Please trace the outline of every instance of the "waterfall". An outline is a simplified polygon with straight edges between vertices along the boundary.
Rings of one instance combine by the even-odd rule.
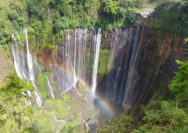
[[[18,38],[19,42],[20,50],[22,50],[21,41],[20,37],[17,31],[16,34]]]
[[[140,45],[141,45],[140,40],[140,27],[137,27],[136,35],[134,41],[133,45],[133,49],[131,59],[129,68],[127,81],[125,90],[125,94],[123,104],[129,107],[131,107],[132,106],[134,102],[133,99],[134,101],[134,96],[136,83],[138,80],[138,74],[137,70],[138,60],[139,54],[141,50]]]
[[[62,51],[59,51],[58,54],[61,54],[59,60],[56,62],[64,64],[63,65],[64,69],[62,69],[58,67],[54,67],[55,82],[56,86],[58,86],[61,90],[60,94],[63,94],[70,90],[70,89],[75,88],[77,93],[79,94],[76,84],[78,80],[80,83],[85,84],[92,83],[92,90],[94,94],[97,84],[97,71],[99,55],[100,51],[101,35],[101,30],[95,31],[89,37],[87,29],[76,29],[74,33],[74,34],[69,33],[64,35],[62,47]],[[42,98],[38,89],[36,82],[36,77],[38,74],[42,74],[42,72],[39,65],[35,59],[34,60],[31,54],[28,39],[28,33],[27,29],[24,30],[26,42],[25,44],[26,46],[26,53],[25,58],[21,56],[16,56],[19,55],[19,54],[17,46],[17,42],[16,38],[12,34],[14,40],[13,51],[14,60],[15,64],[15,68],[19,77],[23,78],[27,78],[27,80],[31,82],[35,88],[34,94],[36,99],[36,101],[39,106],[42,105]],[[55,97],[53,93],[52,86],[49,77],[47,77],[47,87],[52,98],[56,98]],[[92,69],[93,69],[92,73],[91,74],[91,78],[88,73],[88,72],[91,66],[88,66],[88,61],[85,60],[89,60],[90,62],[94,61]],[[20,46],[19,45],[20,51],[20,53],[24,52],[24,49],[22,49],[20,38],[18,33],[16,33],[18,37]],[[87,57],[88,52],[92,52],[92,56]],[[91,39],[91,44],[87,42]],[[74,36],[74,40],[70,39]]]
[[[105,96],[106,97],[112,99],[110,100],[115,100],[116,94],[116,89],[118,88],[117,84],[118,84],[117,82],[119,81],[118,78],[120,72],[119,70],[121,70],[121,65],[118,65],[118,69],[115,73],[116,74],[107,76],[107,78],[105,88],[107,88],[109,89],[106,89]],[[119,40],[118,36],[119,34],[117,33],[121,32],[116,29],[114,35],[114,36],[110,39],[115,40],[111,42],[110,47],[112,49],[109,56],[110,57],[108,61],[107,68],[108,71],[112,70],[113,66],[114,66],[114,62],[116,54],[117,46],[116,46],[118,43],[118,38]],[[125,39],[126,41],[126,37],[125,35]]]
[[[77,33],[75,29],[74,42],[74,53],[73,57],[74,55],[73,60],[73,67],[74,71],[73,69],[74,77],[74,87],[76,87],[76,84],[78,80],[77,81],[76,72],[76,51],[77,47],[76,42],[76,37]]]
[[[31,82],[35,88],[34,94],[35,94],[37,105],[41,106],[42,104],[42,98],[38,89],[35,83],[35,76],[33,66],[33,61],[32,57],[30,53],[29,47],[28,36],[28,32],[26,28],[24,31],[26,39],[26,44],[27,58],[27,63],[29,71],[29,77],[28,78],[30,82],[31,80]]]
[[[20,59],[18,54],[17,41],[13,33],[12,32],[12,37],[14,40],[14,44],[12,46],[12,51],[14,62],[15,69],[18,77],[21,78],[23,78],[20,70],[20,64],[19,66],[20,62]]]
[[[29,79],[30,81],[34,81],[35,77],[34,76],[33,63],[32,57],[30,53],[29,46],[28,37],[27,33],[27,29],[24,30],[24,31],[26,39],[26,44],[27,58],[27,63],[29,71]]]
[[[142,28],[138,27],[137,28],[121,29],[116,29],[110,33],[108,35],[108,39],[104,42],[103,46],[108,47],[104,50],[108,50],[107,57],[108,55],[106,66],[102,65],[104,66],[107,72],[106,75],[103,76],[101,81],[101,75],[100,77],[100,81],[98,81],[97,85],[97,89],[99,89],[100,93],[102,93],[106,99],[116,104],[121,105],[131,106],[135,103],[134,102],[137,92],[137,86],[136,86],[138,82],[140,77],[138,73],[138,68],[139,58],[141,51],[141,46],[142,46],[140,42],[141,29]]]
[[[101,37],[101,29],[90,31],[87,29],[75,29],[75,31],[67,34],[66,31],[63,32],[62,37],[62,44],[58,44],[57,58],[55,56],[57,62],[54,66],[48,63],[51,59],[44,63],[44,72],[50,67],[51,72],[54,77],[47,77],[46,85],[51,97],[55,98],[51,82],[53,80],[54,85],[58,88],[56,94],[61,95],[72,89],[76,89],[76,92],[79,94],[77,86],[78,82],[82,84],[87,87],[88,93],[92,95],[96,93],[96,89],[102,89],[102,93],[104,97],[114,102],[128,106],[132,106],[134,102],[135,97],[136,93],[136,84],[139,79],[139,75],[137,71],[138,64],[141,48],[140,37],[141,31],[141,27],[136,28],[122,29],[117,29],[113,31],[109,35],[108,40],[102,44],[104,45],[108,55],[106,66],[103,63],[103,67],[106,67],[107,72],[106,76],[100,75],[100,81],[97,80],[98,72],[98,66],[100,53]],[[27,29],[24,31],[26,38],[26,50],[25,59],[23,56],[19,56],[19,54],[24,53],[24,48],[22,48],[18,33],[16,33],[18,37],[20,46],[20,52],[18,52],[18,43],[13,33],[12,35],[13,41],[12,51],[14,59],[15,68],[17,73],[19,77],[24,78],[26,77],[32,83],[35,88],[35,92],[34,92],[38,106],[42,104],[42,98],[37,87],[37,83],[36,78],[39,74],[43,74],[37,61],[31,56],[29,48],[29,44],[28,40]],[[51,55],[44,55],[45,59],[52,57]]]
[[[98,68],[98,62],[100,50],[101,36],[101,29],[99,29],[97,34],[96,37],[96,44],[95,55],[94,64],[93,73],[93,77],[92,81],[93,79],[92,84],[92,92],[95,93],[97,84],[97,74],[98,70],[97,72]]]
[[[19,44],[19,49],[17,49],[17,54],[20,54],[19,55],[20,60],[19,58],[20,62],[19,65],[20,63],[20,73],[21,71],[22,78],[26,78],[27,80],[27,74],[24,64],[25,66],[24,57],[23,49],[21,45],[21,40],[18,32],[16,32],[16,36],[17,35],[19,42],[18,40]],[[17,48],[18,48],[18,47],[17,46]],[[18,52],[19,50],[19,53]]]
[[[39,65],[35,59],[34,61],[36,68],[38,74],[42,74],[42,72]]]
[[[15,69],[18,77],[22,79],[25,78],[27,78],[25,71],[24,65],[23,62],[24,64],[23,58],[21,53],[23,52],[21,50],[20,52],[17,45],[17,41],[13,33],[12,32],[12,37],[14,40],[14,42],[12,46],[12,51],[14,62]],[[31,96],[31,92],[29,91],[27,91],[28,94],[30,98]],[[21,47],[20,37],[18,37],[20,45],[20,49]]]
[[[52,87],[49,77],[47,75],[47,87],[51,97],[54,98],[55,98]],[[35,64],[36,70],[39,75],[42,75],[42,72],[39,65],[35,59],[33,59]]]
[[[47,83],[50,94],[51,97],[54,98],[55,98],[52,88],[52,86],[48,76],[47,77]]]

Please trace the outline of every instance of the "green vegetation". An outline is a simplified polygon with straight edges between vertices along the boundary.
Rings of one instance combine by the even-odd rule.
[[[0,44],[7,44],[11,43],[11,32],[18,31],[22,31],[24,27],[30,27],[31,31],[34,32],[35,37],[34,39],[36,44],[41,44],[41,41],[46,44],[53,44],[53,39],[52,39],[55,35],[60,33],[62,29],[74,29],[79,27],[82,28],[87,28],[91,30],[101,27],[104,34],[107,34],[107,31],[111,30],[117,27],[128,27],[136,25],[136,12],[132,9],[140,9],[144,2],[140,2],[139,0],[89,0],[71,0],[67,1],[61,0],[45,0],[41,1],[35,0],[25,0],[24,2],[20,0],[10,0],[7,2],[2,3],[0,7],[0,12],[2,16],[0,20],[1,23],[0,28],[1,33],[0,36],[1,40]]]
[[[46,74],[40,75],[42,74],[38,75],[37,80],[41,89],[40,88],[40,92],[43,98],[45,99],[50,98],[50,96],[47,86],[47,75]]]
[[[87,91],[85,87],[83,86],[85,85],[81,85],[83,84],[79,82],[78,85],[78,89],[79,93],[83,94],[85,96],[87,93]]]
[[[72,110],[72,108],[76,108],[80,105],[71,105],[73,99],[68,96],[70,95],[65,95],[60,99],[52,99],[46,100],[43,106],[41,107],[34,107],[26,104],[31,100],[27,95],[24,95],[28,92],[26,91],[31,91],[32,95],[34,89],[30,83],[23,79],[19,79],[16,75],[15,73],[8,75],[6,81],[5,79],[5,84],[0,90],[0,132],[7,133],[13,133],[11,132],[20,133],[45,133],[49,132],[52,133],[56,132],[67,133],[79,133],[84,132],[82,121],[80,121],[77,112],[72,111],[71,112],[68,110],[68,106],[71,106],[71,111]],[[73,102],[77,101],[81,102],[81,101],[77,99]],[[80,106],[81,109],[84,106]],[[24,92],[25,94],[22,93]]]
[[[63,133],[66,132],[80,132],[84,131],[82,125],[79,120],[79,116],[75,110],[80,109],[85,110],[83,107],[86,103],[74,97],[74,98],[66,94],[62,96],[61,100],[55,99],[46,100],[43,106],[35,108],[31,106],[27,106],[26,104],[30,99],[27,95],[23,95],[23,92],[32,91],[35,89],[25,80],[17,78],[16,74],[10,74],[7,78],[4,86],[0,90],[0,114],[1,112],[0,121],[0,131],[7,133],[12,132],[43,133],[50,132],[54,132],[58,130]],[[142,110],[140,111],[142,118],[130,116],[131,115],[123,115],[113,120],[108,120],[98,131],[102,133],[111,133],[118,132],[137,133],[152,132],[156,133],[160,132],[167,133],[171,133],[175,132],[180,133],[186,133],[188,130],[188,108],[187,104],[188,100],[188,81],[188,61],[186,62],[177,62],[180,64],[179,69],[172,81],[170,87],[170,91],[174,94],[175,98],[170,100],[164,100],[160,98],[150,101],[150,103],[146,105],[142,106]],[[62,120],[67,122],[65,123],[60,123],[55,120]],[[70,105],[71,112],[69,112],[69,107]]]
[[[89,50],[88,48],[86,55],[86,61],[88,69],[88,73],[91,74],[92,74],[93,70],[94,59],[93,61],[91,58],[90,48]]]
[[[179,102],[187,103],[188,101],[188,61],[184,62],[182,62],[178,61],[179,66],[180,64],[179,70],[180,71],[176,72],[176,76],[173,79],[170,87],[170,91],[174,94],[175,94],[176,98],[178,101]]]
[[[160,5],[155,9],[154,16],[157,21],[152,22],[152,27],[153,29],[163,33],[169,34],[170,33],[175,34],[188,36],[188,12],[188,2],[183,0],[184,1],[174,2],[167,2]]]
[[[149,28],[164,33],[177,35],[188,36],[188,2],[184,0],[180,1],[176,0],[67,0],[8,0],[5,2],[0,1],[0,45],[12,44],[11,33],[17,31],[20,33],[26,26],[29,30],[29,39],[32,44],[33,48],[38,45],[38,48],[58,49],[55,43],[61,43],[61,36],[63,29],[67,29],[69,32],[76,28],[87,28],[90,30],[101,28],[104,36],[106,37],[109,31],[111,31],[115,28],[121,27],[125,28],[132,27],[139,25],[138,19],[138,12],[147,5],[156,6],[156,10],[154,13],[154,20]],[[64,95],[61,99],[47,99],[42,107],[33,107],[25,104],[32,100],[26,95],[27,91],[32,91],[35,89],[25,80],[20,79],[14,74],[10,74],[7,78],[4,86],[0,88],[0,132],[10,133],[11,132],[37,133],[56,132],[60,129],[60,132],[84,132],[79,116],[75,110],[79,109],[83,112],[88,112],[88,119],[93,111],[89,106],[87,110],[83,107],[87,104],[83,101],[73,98],[68,95]],[[188,127],[188,61],[186,62],[179,62],[180,67],[170,86],[170,91],[174,97],[169,100],[160,98],[156,99],[157,95],[154,95],[153,101],[148,104],[143,106],[141,111],[140,111],[142,118],[138,117],[138,118],[128,115],[123,115],[116,119],[107,121],[98,131],[102,133],[120,133],[124,132],[143,133],[148,132],[161,133],[171,133],[175,132],[180,133],[188,133]],[[103,76],[108,73],[107,66],[108,62],[109,50],[105,48],[100,50],[100,54],[98,73]],[[46,84],[46,75],[39,75],[37,79],[40,87],[43,98],[49,98],[49,93]],[[87,65],[91,73],[93,70],[93,62],[89,51],[86,56]],[[85,89],[80,83],[78,89],[82,94],[86,93]],[[65,120],[67,123],[59,123],[54,118]],[[147,74],[149,78],[153,71],[148,68]],[[25,40],[24,33],[20,34],[21,41]],[[158,93],[164,86],[161,81]],[[70,105],[73,111],[72,113],[68,111]],[[188,38],[185,39],[185,44],[188,44]]]
[[[132,128],[134,128],[130,126],[133,125],[133,121],[134,121],[132,117],[132,116],[121,115],[120,117],[113,120],[113,121],[108,120],[104,123],[106,124],[102,126],[103,127],[99,129],[99,133],[130,133]]]
[[[104,76],[105,75],[108,73],[108,69],[107,66],[109,62],[109,50],[105,48],[103,49],[101,49],[100,52],[99,61],[98,68],[98,72],[99,74]]]
[[[151,23],[154,30],[158,30],[162,32],[174,33],[181,34],[187,34],[187,12],[187,5],[188,5],[186,1],[168,0],[103,0],[71,0],[67,1],[61,0],[25,0],[24,2],[20,0],[10,0],[7,2],[2,3],[0,7],[0,13],[3,15],[0,19],[1,24],[0,25],[0,44],[2,45],[11,43],[11,32],[18,31],[22,31],[24,27],[29,27],[34,34],[33,40],[35,44],[54,44],[54,38],[57,34],[61,33],[62,29],[74,29],[79,27],[82,28],[87,28],[91,30],[98,28],[101,28],[104,36],[107,37],[107,33],[115,28],[120,27],[133,27],[138,25],[138,13],[145,7],[157,7],[154,15],[159,20]]]
[[[29,124],[30,120],[30,115],[32,112],[31,107],[29,106],[24,106],[25,102],[29,100],[29,97],[22,95],[22,92],[30,91],[34,90],[34,89],[31,84],[26,82],[26,80],[19,79],[16,75],[17,74],[13,73],[8,76],[6,80],[6,85],[1,88],[0,89],[0,96],[1,94],[0,101],[0,125],[0,132],[4,132],[7,133],[13,131],[15,132],[24,131],[26,126]]]
[[[157,133],[161,132],[164,133],[187,133],[188,131],[188,104],[187,106],[188,100],[188,61],[186,62],[177,62],[180,64],[179,69],[172,81],[171,85],[170,86],[170,90],[176,97],[176,98],[169,100],[164,100],[160,97],[154,100],[150,101],[150,103],[146,105],[143,106],[141,111],[139,111],[143,117],[141,119],[127,115],[120,116],[119,118],[111,121],[108,121],[99,129],[101,133],[113,133],[118,132],[123,133],[121,132],[128,133]]]
[[[185,39],[185,46],[188,47],[188,37],[186,38]]]
[[[2,45],[9,44],[11,40],[10,31],[11,30],[7,27],[9,27],[8,23],[8,19],[4,18],[6,17],[4,15],[1,19],[0,17],[0,45]],[[1,7],[0,10],[2,10]]]
[[[8,45],[0,45],[0,62],[2,62],[4,63],[1,63],[0,68],[0,88],[3,84],[3,82],[2,82],[5,77],[10,73],[14,71],[14,65],[12,61],[11,60],[12,54],[10,49]]]

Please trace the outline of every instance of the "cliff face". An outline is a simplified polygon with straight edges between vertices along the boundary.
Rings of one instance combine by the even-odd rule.
[[[162,94],[167,96],[168,94],[168,86],[172,77],[173,76],[175,71],[177,71],[177,67],[176,60],[182,60],[183,58],[183,49],[184,45],[183,42],[183,38],[179,36],[167,35],[159,35],[158,33],[149,31],[150,30],[146,30],[144,37],[143,44],[143,49],[141,54],[141,58],[139,64],[139,70],[138,70],[141,76],[141,77],[137,85],[138,92],[137,93],[137,101],[148,101],[153,95],[155,92],[156,96],[161,93]]]
[[[73,88],[77,88],[78,81],[84,85],[89,90],[94,90],[94,83],[97,78],[96,93],[105,99],[112,103],[123,106],[126,110],[138,102],[145,102],[152,97],[155,92],[167,92],[169,82],[177,68],[175,61],[183,59],[183,38],[179,36],[161,35],[146,28],[136,27],[137,28],[121,29],[117,29],[108,34],[108,38],[101,38],[99,30],[89,31],[86,29],[77,29],[72,32],[68,33],[64,31],[62,35],[55,39],[54,43],[52,48],[46,47],[38,50],[34,48],[32,51],[33,56],[37,57],[37,59],[44,68],[43,72],[47,71],[51,74],[48,74],[52,83],[54,93],[56,97],[64,93]],[[96,60],[97,50],[100,50],[98,59]],[[97,77],[94,76],[96,71],[95,67],[97,67]],[[97,49],[97,46],[100,42],[100,49]],[[95,61],[99,61],[96,65]]]
[[[133,32],[128,32],[127,36],[123,32],[123,30],[117,30],[109,34],[108,40],[103,41],[105,45],[102,47],[108,47],[109,45],[113,45],[116,47],[112,48],[113,58],[110,56],[111,61],[109,62],[113,64],[113,68],[104,76],[100,76],[98,83],[98,89],[102,94],[104,96],[117,104],[123,104],[126,111],[130,107],[136,103],[141,103],[146,102],[155,94],[156,96],[161,93],[168,96],[168,86],[171,79],[177,69],[177,65],[175,61],[183,59],[183,38],[178,36],[163,35],[159,35],[157,32],[153,32],[148,29],[138,29],[128,29]],[[119,51],[115,48],[119,46]]]

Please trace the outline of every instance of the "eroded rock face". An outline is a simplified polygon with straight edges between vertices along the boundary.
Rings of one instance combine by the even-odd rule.
[[[141,78],[138,83],[137,88],[138,88],[137,101],[147,101],[152,97],[154,93],[158,90],[159,95],[160,93],[168,95],[168,86],[171,79],[174,74],[175,71],[177,71],[177,67],[176,60],[182,60],[183,58],[183,49],[184,45],[183,42],[183,38],[179,36],[167,35],[160,35],[156,32],[152,32],[147,29],[145,32],[143,43],[143,48],[139,65],[139,72],[141,76]]]
[[[183,57],[183,38],[176,36],[162,36],[141,27],[134,27],[136,28],[122,29],[117,29],[108,34],[108,38],[102,38],[99,59],[97,85],[97,93],[105,99],[119,105],[123,105],[127,109],[133,106],[136,102],[145,101],[151,97],[157,88],[168,88],[168,83],[177,67],[175,60],[182,59]],[[56,96],[60,95],[70,89],[75,87],[77,81],[80,81],[87,89],[91,89],[93,80],[93,69],[96,51],[97,38],[98,30],[90,31],[86,29],[77,29],[69,33],[64,32],[60,37],[60,41],[55,40],[54,45],[58,47],[57,49],[53,48],[52,49],[46,48],[40,49],[38,53],[33,52],[33,56],[36,56],[39,61],[44,67],[44,71],[48,71],[51,73],[53,82],[53,88],[56,88],[55,93]],[[160,91],[166,91],[165,89]]]

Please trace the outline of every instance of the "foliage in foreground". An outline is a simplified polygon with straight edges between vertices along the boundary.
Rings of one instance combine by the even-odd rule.
[[[13,133],[11,132],[20,133],[48,133],[46,132],[52,133],[56,132],[69,133],[75,133],[75,132],[79,133],[79,131],[84,131],[81,129],[80,123],[75,122],[75,115],[71,114],[68,114],[67,108],[67,104],[61,100],[55,99],[47,100],[45,105],[41,107],[34,107],[30,105],[29,104],[30,100],[32,103],[32,100],[26,95],[29,90],[31,94],[34,89],[30,83],[29,83],[24,79],[19,79],[16,75],[15,73],[8,75],[4,87],[0,88],[0,132],[3,133]],[[67,115],[71,117],[65,122],[65,117],[66,119]],[[64,99],[65,101],[69,99]]]

